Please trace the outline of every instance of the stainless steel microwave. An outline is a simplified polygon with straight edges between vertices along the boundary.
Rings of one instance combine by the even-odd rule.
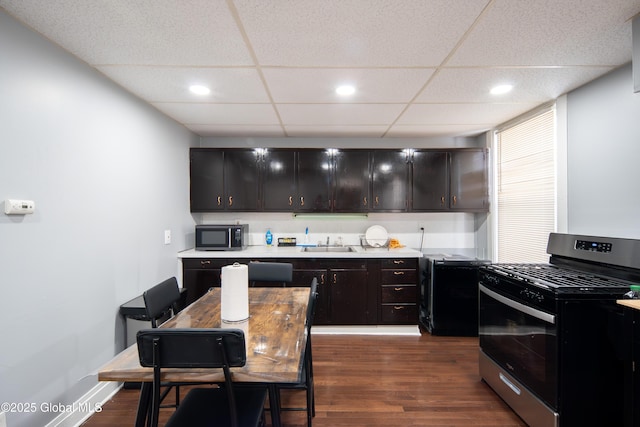
[[[236,225],[196,225],[195,234],[195,250],[241,250],[247,247],[248,233],[248,224],[238,224]]]

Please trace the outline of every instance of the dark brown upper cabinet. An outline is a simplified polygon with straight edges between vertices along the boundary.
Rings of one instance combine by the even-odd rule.
[[[190,151],[190,196],[192,212],[241,211],[259,211],[259,171],[258,154],[255,150],[235,149],[218,150],[214,149],[192,149]]]
[[[309,149],[298,151],[296,175],[297,179],[297,196],[294,205],[295,212],[330,212],[332,200],[332,181],[333,169],[332,154],[329,150]]]
[[[298,200],[295,172],[296,162],[296,153],[294,150],[282,149],[266,149],[262,151],[260,160],[261,178],[261,204],[264,211],[282,212],[293,211]]]
[[[372,198],[369,211],[380,212],[401,212],[408,210],[408,188],[410,188],[409,177],[410,166],[409,163],[409,154],[408,150],[373,150],[371,154],[372,172],[371,182],[372,190]]]
[[[489,210],[488,165],[488,150],[484,149],[470,149],[466,150],[458,150],[449,152],[450,160],[450,194],[449,199],[450,209],[464,211],[475,211],[484,212]]]
[[[454,150],[416,150],[412,155],[412,186],[412,211],[454,211],[485,212],[489,210],[488,180],[488,151],[484,149],[458,149]]]
[[[371,203],[370,190],[370,152],[367,150],[337,150],[332,150],[333,168],[333,193],[332,210],[335,212],[366,212],[370,210]]]
[[[223,172],[224,154],[223,150],[197,149],[192,148],[190,151],[190,204],[192,212],[207,212],[220,211],[225,209],[223,180],[224,176]]]

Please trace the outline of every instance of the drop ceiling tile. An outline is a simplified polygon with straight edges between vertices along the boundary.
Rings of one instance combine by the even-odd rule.
[[[579,86],[592,80],[611,69],[602,67],[585,67],[507,68],[444,68],[436,75],[422,93],[416,98],[416,102],[441,103],[485,102],[490,103],[498,102],[503,103],[542,103],[553,99]],[[490,94],[490,88],[500,84],[510,84],[514,86],[513,90],[506,94],[498,96]]]
[[[262,65],[333,66],[383,66],[393,64],[400,66],[434,66],[440,64],[487,4],[489,0],[322,0],[270,1],[234,0],[235,5],[247,35],[259,61]]]
[[[257,70],[250,68],[168,67],[140,66],[101,66],[97,68],[107,76],[125,88],[149,102],[207,102],[230,103],[268,103],[269,99]],[[188,89],[191,84],[205,85],[211,89],[211,94],[204,96],[193,95]]]
[[[342,126],[334,125],[318,127],[316,126],[305,126],[289,125],[285,127],[288,137],[339,137],[346,136],[369,137],[383,137],[388,127],[384,126]]]
[[[279,125],[278,119],[273,108],[270,104],[215,104],[173,103],[152,103],[156,108],[178,121],[187,125]]]
[[[426,135],[441,136],[476,136],[491,129],[494,126],[482,125],[395,125],[384,135],[387,137],[418,137]]]
[[[640,11],[638,0],[607,0],[605,8],[603,0],[495,0],[447,65],[485,66],[508,65],[601,65],[618,66],[631,60],[630,18]]]
[[[283,122],[285,126],[298,125],[373,125],[380,125],[391,124],[402,110],[404,106],[403,104],[278,104],[277,107]]]
[[[273,137],[284,137],[285,134],[281,126],[277,125],[194,125],[186,125],[188,129],[201,136],[240,136]]]
[[[249,52],[230,12],[225,0],[113,0],[97,1],[75,0],[2,0],[2,4],[8,11],[34,27],[42,34],[91,64],[155,64],[178,65],[253,65]]]
[[[274,102],[279,103],[387,103],[408,102],[418,93],[434,72],[433,68],[402,68],[398,69],[376,68],[372,69],[354,68],[264,68],[263,72]],[[335,88],[343,84],[350,84],[356,87],[356,93],[349,97],[340,97],[335,92]]]
[[[534,103],[528,104],[453,104],[416,104],[409,106],[396,123],[399,125],[473,125],[494,126],[502,123],[534,108],[539,104]]]

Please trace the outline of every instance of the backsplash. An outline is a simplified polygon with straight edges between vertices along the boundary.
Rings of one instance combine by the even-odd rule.
[[[380,225],[386,228],[391,238],[395,238],[408,248],[421,249],[425,252],[452,251],[456,250],[465,252],[476,251],[476,215],[471,213],[404,213],[400,214],[386,213],[371,213],[366,216],[353,214],[346,215],[334,214],[326,214],[318,215],[306,214],[295,216],[289,213],[223,213],[192,214],[199,224],[249,223],[249,245],[265,245],[265,232],[270,229],[273,234],[275,243],[278,237],[295,237],[301,244],[304,240],[305,228],[309,229],[309,242],[326,244],[327,236],[333,245],[340,236],[345,245],[360,245],[360,235],[365,235],[367,228],[373,225]],[[420,228],[424,227],[424,236]]]

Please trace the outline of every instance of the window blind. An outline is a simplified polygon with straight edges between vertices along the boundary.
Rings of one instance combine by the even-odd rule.
[[[553,107],[547,107],[544,111],[526,120],[500,130],[496,133],[498,155],[497,198],[498,232],[497,261],[513,263],[522,262],[548,262],[549,256],[546,251],[549,233],[556,229],[555,182],[555,112]]]

